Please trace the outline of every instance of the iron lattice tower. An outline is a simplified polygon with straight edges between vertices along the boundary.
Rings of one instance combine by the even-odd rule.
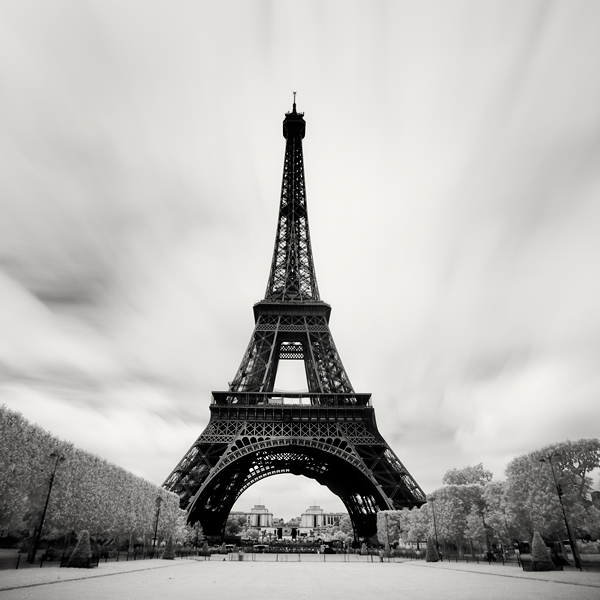
[[[286,144],[277,233],[265,298],[254,306],[255,329],[229,391],[213,392],[208,425],[164,483],[164,487],[179,494],[182,508],[187,509],[191,524],[199,520],[207,537],[222,536],[228,514],[239,496],[257,481],[275,474],[290,473],[314,479],[340,497],[349,512],[356,538],[365,538],[376,533],[376,512],[380,510],[420,506],[425,502],[425,495],[377,430],[370,394],[354,392],[335,346],[329,327],[331,307],[320,299],[313,261],[308,221],[302,146],[305,130],[304,113],[297,113],[295,101],[292,112],[286,114],[282,127]],[[274,392],[274,386],[279,360],[304,360],[308,389],[306,393]]]

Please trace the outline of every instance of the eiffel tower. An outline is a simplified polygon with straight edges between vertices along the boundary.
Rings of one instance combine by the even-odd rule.
[[[283,133],[286,144],[277,232],[265,298],[254,305],[254,331],[239,368],[227,391],[213,391],[208,425],[163,484],[165,488],[179,494],[182,508],[187,510],[189,523],[200,521],[205,534],[211,538],[222,537],[229,512],[240,495],[259,480],[277,474],[290,473],[311,478],[326,486],[343,501],[352,522],[356,540],[376,534],[376,511],[417,507],[426,502],[424,493],[379,433],[370,394],[355,392],[346,373],[329,329],[331,306],[320,299],[313,261],[308,220],[302,146],[305,130],[304,114],[297,112],[294,94],[293,110],[284,116]],[[303,360],[308,388],[306,393],[275,392],[274,386],[280,360]]]

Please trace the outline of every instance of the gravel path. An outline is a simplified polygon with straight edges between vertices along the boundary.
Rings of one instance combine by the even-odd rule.
[[[572,572],[526,573],[517,568],[494,565],[467,565],[451,563],[431,564],[413,561],[398,563],[243,562],[180,560],[172,561],[155,560],[139,562],[100,564],[99,568],[90,570],[47,568],[0,572],[0,600],[121,600],[161,600],[173,598],[212,600],[304,599],[349,600],[394,597],[405,597],[414,600],[429,600],[434,597],[443,600],[505,600],[510,597],[531,600],[600,600],[600,574]]]

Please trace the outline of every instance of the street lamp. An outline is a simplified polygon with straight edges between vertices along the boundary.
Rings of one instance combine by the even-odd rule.
[[[157,509],[155,527],[154,537],[153,544],[153,548],[157,547],[156,546],[157,536],[157,532],[159,519],[161,503],[162,503],[162,499],[159,495],[156,499],[156,505]]]
[[[575,566],[582,572],[582,568],[577,552],[577,549],[573,538],[562,499],[563,492],[561,487],[558,483],[551,458],[561,456],[561,454],[557,452],[551,452],[540,459],[540,462],[548,462],[550,465],[555,485],[564,520],[570,545],[572,550]]]
[[[200,527],[200,521],[197,521],[195,525],[196,531],[195,546],[196,550],[198,547],[198,543]]]
[[[436,549],[439,555],[439,546],[437,530],[435,511],[434,498],[430,497],[431,504],[432,508],[433,521],[434,527],[434,531],[436,543]]]
[[[64,461],[66,458],[57,451],[55,451],[50,454],[50,458],[56,458],[54,467],[49,479],[49,487],[44,507],[32,549],[30,554],[29,561],[32,565],[34,562],[41,536],[44,522],[49,502],[54,481],[57,468],[59,463]]]
[[[389,557],[390,550],[389,537],[388,520],[388,516],[387,512],[383,512],[385,523],[385,530],[386,536],[385,551]]]

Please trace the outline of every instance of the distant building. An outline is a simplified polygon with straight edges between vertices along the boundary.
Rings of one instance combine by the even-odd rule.
[[[339,525],[340,519],[348,514],[343,512],[335,513],[327,513],[319,506],[310,506],[301,516],[299,526],[286,526],[281,518],[274,522],[273,515],[264,505],[254,505],[250,512],[236,513],[245,515],[248,529],[258,530],[260,534],[260,541],[282,540],[311,539],[316,539],[330,527]]]
[[[249,513],[245,513],[247,520],[247,528],[256,529],[273,528],[273,514],[269,512],[265,505],[259,505],[254,506]]]
[[[313,529],[338,525],[341,518],[347,514],[345,513],[326,513],[318,506],[310,506],[305,513],[302,513],[300,526],[302,529],[309,528]]]
[[[596,503],[600,503],[600,491],[593,491],[592,490],[591,495],[592,502]]]
[[[299,531],[302,536],[317,536],[320,532],[325,530],[329,527],[339,525],[340,519],[348,514],[343,512],[333,513],[325,513],[323,509],[319,506],[314,505],[309,507],[301,516],[301,519]]]

